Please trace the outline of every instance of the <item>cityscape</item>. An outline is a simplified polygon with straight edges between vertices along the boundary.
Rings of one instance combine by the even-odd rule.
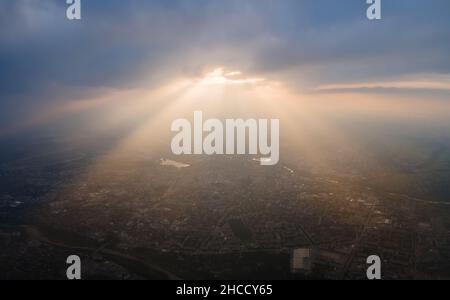
[[[108,8],[96,1],[51,1],[5,0],[0,3],[0,280],[64,280],[69,279],[70,257],[80,258],[82,280],[368,280],[371,256],[380,260],[379,280],[450,280],[450,118],[449,1],[378,1],[350,0],[343,3],[312,0],[238,0],[108,1]]]

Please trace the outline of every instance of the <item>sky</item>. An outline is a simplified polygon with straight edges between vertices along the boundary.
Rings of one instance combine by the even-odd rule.
[[[86,99],[99,99],[109,91],[155,90],[178,78],[197,78],[221,68],[246,74],[244,80],[251,78],[263,78],[271,82],[281,82],[294,93],[325,95],[389,95],[390,99],[409,96],[447,100],[450,95],[450,19],[450,2],[446,0],[382,0],[382,21],[369,21],[366,17],[366,0],[335,1],[331,0],[142,0],[82,0],[82,21],[70,21],[66,19],[66,3],[61,0],[1,0],[0,5],[0,125],[3,130],[34,120],[43,120],[54,114],[88,105]],[[122,101],[128,106],[139,100],[128,98]]]

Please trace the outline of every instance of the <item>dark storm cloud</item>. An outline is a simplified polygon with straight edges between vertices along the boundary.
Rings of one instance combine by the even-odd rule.
[[[331,0],[226,0],[135,0],[83,1],[83,21],[71,22],[65,19],[65,0],[2,0],[0,4],[0,108],[2,120],[12,116],[18,107],[39,105],[44,101],[81,94],[95,87],[127,87],[139,85],[153,86],[180,72],[194,72],[203,66],[227,65],[281,79],[295,86],[308,88],[324,84],[377,80],[419,74],[448,74],[450,70],[448,55],[450,51],[450,20],[448,16],[450,5],[449,0],[395,0],[383,1],[383,21],[370,23],[365,16],[366,0],[335,1]]]

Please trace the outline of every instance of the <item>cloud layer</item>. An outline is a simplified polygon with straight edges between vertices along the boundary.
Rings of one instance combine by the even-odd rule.
[[[224,66],[260,76],[284,81],[295,89],[316,90],[323,86],[335,86],[362,83],[398,81],[413,78],[446,78],[450,71],[450,20],[448,16],[450,5],[449,0],[399,0],[383,1],[383,21],[369,22],[365,17],[366,0],[335,1],[331,0],[226,0],[135,0],[83,1],[82,21],[70,22],[65,17],[66,1],[5,0],[0,2],[0,118],[4,124],[28,109],[65,98],[78,97],[99,88],[153,87],[179,74],[195,74],[205,69]]]

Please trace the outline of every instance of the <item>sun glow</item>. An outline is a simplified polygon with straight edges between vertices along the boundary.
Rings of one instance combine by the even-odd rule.
[[[54,118],[67,119],[72,116],[88,121],[78,126],[91,126],[89,133],[96,134],[117,132],[126,127],[127,132],[117,142],[92,168],[94,172],[99,167],[113,163],[117,156],[132,157],[134,153],[158,154],[165,151],[169,148],[171,136],[170,125],[175,119],[183,118],[190,119],[194,111],[201,111],[211,118],[223,119],[280,119],[282,144],[292,149],[298,149],[297,153],[309,164],[316,167],[326,167],[321,152],[325,149],[344,149],[356,144],[334,123],[335,117],[349,117],[363,115],[369,118],[381,116],[398,119],[403,116],[410,118],[421,115],[411,109],[405,110],[405,102],[382,101],[376,96],[353,94],[312,94],[293,89],[287,84],[257,75],[247,75],[241,71],[219,67],[195,76],[178,76],[155,88],[146,88],[114,90],[107,93],[99,91],[93,99],[75,100],[60,107],[55,107],[52,114],[45,114],[35,123],[45,123]],[[448,108],[437,106],[431,111],[428,101],[426,108],[430,111],[428,115],[448,114]],[[425,113],[425,103],[420,110]]]
[[[172,138],[171,123],[177,119],[192,120],[193,112],[200,111],[209,118],[221,120],[234,119],[279,119],[279,163],[284,166],[289,162],[287,170],[306,169],[316,172],[324,170],[333,170],[341,161],[328,159],[330,152],[343,156],[356,154],[364,145],[347,132],[339,123],[337,118],[350,119],[361,116],[367,119],[379,118],[397,120],[403,117],[409,120],[422,115],[416,111],[429,112],[429,116],[435,117],[439,114],[448,116],[449,110],[448,105],[431,106],[429,102],[418,102],[410,108],[411,98],[400,102],[398,97],[382,99],[374,95],[354,94],[312,93],[302,92],[282,82],[256,75],[247,75],[243,72],[221,68],[215,68],[201,74],[176,76],[155,88],[144,87],[129,90],[125,89],[99,93],[94,98],[61,107],[53,114],[44,119],[53,118],[56,114],[61,118],[69,115],[82,116],[90,115],[95,117],[80,126],[91,125],[90,134],[97,134],[114,132],[126,128],[126,132],[90,166],[86,170],[79,180],[81,185],[93,178],[99,178],[118,162],[143,159],[152,161],[164,166],[171,166],[182,169],[188,166],[195,166],[195,161],[171,160],[173,153],[170,148]],[[69,187],[65,193],[77,193]],[[256,161],[264,163],[263,158],[252,158]]]
[[[227,72],[222,68],[218,68],[213,71],[206,74],[204,78],[201,79],[201,84],[206,85],[243,85],[248,84],[253,85],[263,83],[267,80],[263,78],[249,78],[242,76],[242,72],[236,71]]]

